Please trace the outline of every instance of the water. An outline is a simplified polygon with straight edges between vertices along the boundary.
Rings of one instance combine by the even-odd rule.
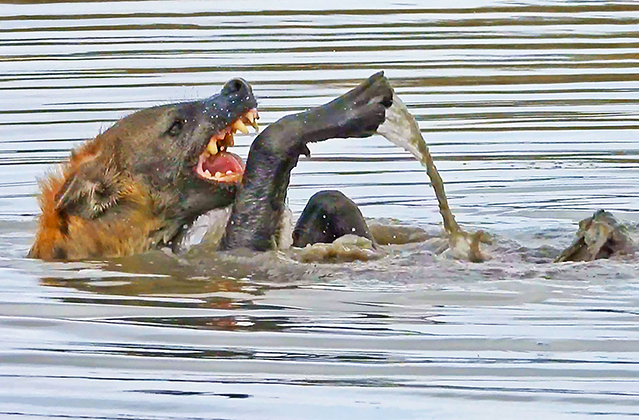
[[[639,221],[639,83],[639,5],[634,2],[557,2],[433,1],[424,3],[371,1],[313,3],[237,1],[0,2],[0,336],[0,418],[143,419],[442,419],[635,417],[639,411],[639,266],[634,259],[557,265],[547,262],[572,240],[577,221],[602,207],[612,212],[636,234]],[[133,110],[160,103],[209,96],[231,77],[241,76],[251,82],[259,101],[262,126],[292,112],[325,102],[382,69],[417,119],[443,179],[456,220],[467,230],[485,229],[496,238],[488,263],[472,264],[439,257],[427,243],[390,248],[388,258],[366,263],[300,265],[279,254],[220,258],[202,253],[185,262],[160,253],[113,262],[45,263],[24,259],[35,231],[37,179],[78,144]],[[301,161],[293,175],[289,204],[296,215],[316,190],[336,187],[355,200],[367,217],[396,219],[435,234],[441,229],[436,199],[422,167],[407,153],[378,136],[368,139],[330,141],[312,146],[312,159]],[[252,137],[238,137],[236,151],[245,158]]]

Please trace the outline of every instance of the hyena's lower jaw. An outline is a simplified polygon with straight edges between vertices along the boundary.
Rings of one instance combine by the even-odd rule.
[[[194,172],[202,179],[219,183],[233,184],[241,182],[245,167],[241,157],[226,150],[235,145],[234,134],[239,131],[243,134],[250,134],[247,125],[254,127],[256,133],[260,130],[257,121],[259,117],[257,109],[251,109],[242,115],[236,120],[222,130],[217,132],[211,137],[204,150],[200,155]]]

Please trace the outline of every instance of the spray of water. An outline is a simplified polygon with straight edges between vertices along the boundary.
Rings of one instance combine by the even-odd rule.
[[[448,236],[450,248],[448,252],[454,257],[476,262],[484,261],[488,257],[480,250],[480,243],[485,234],[480,231],[471,234],[463,230],[457,223],[446,198],[443,181],[436,168],[428,148],[415,119],[398,96],[394,93],[392,106],[387,110],[385,122],[378,129],[378,133],[393,143],[405,149],[415,156],[421,163],[425,167],[438,201],[440,213],[443,219],[444,228]]]

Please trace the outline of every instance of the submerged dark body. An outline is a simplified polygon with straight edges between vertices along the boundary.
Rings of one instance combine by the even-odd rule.
[[[375,240],[361,212],[355,203],[339,191],[328,190],[316,193],[310,199],[297,222],[293,232],[293,246],[300,247],[316,243],[331,243],[335,240],[347,234],[351,234],[366,238],[375,244]]]

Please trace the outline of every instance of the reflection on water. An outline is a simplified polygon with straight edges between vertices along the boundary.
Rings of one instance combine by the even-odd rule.
[[[484,0],[449,2],[326,2],[307,4],[285,1],[273,5],[249,0],[240,2],[164,1],[0,1],[0,332],[0,413],[2,418],[271,419],[411,419],[434,418],[483,418],[497,411],[501,418],[583,418],[587,416],[631,417],[639,411],[638,263],[633,259],[557,265],[548,262],[572,240],[577,221],[604,207],[638,233],[639,7],[635,2],[500,2]],[[213,255],[204,252],[177,260],[160,252],[118,261],[52,264],[23,260],[34,234],[36,180],[54,163],[67,157],[69,149],[133,110],[165,102],[208,96],[233,76],[250,80],[260,103],[262,126],[292,112],[325,102],[378,70],[384,70],[418,121],[446,185],[447,194],[458,221],[469,230],[484,229],[494,237],[490,261],[477,265],[438,257],[435,241],[386,248],[389,255],[377,261],[336,264],[301,264],[285,254]],[[316,190],[336,187],[355,200],[367,217],[393,218],[436,237],[441,229],[436,199],[422,167],[405,152],[378,136],[368,139],[338,140],[312,145],[312,158],[300,162],[291,181],[290,204],[296,215]],[[237,152],[245,157],[251,137],[237,137]]]

